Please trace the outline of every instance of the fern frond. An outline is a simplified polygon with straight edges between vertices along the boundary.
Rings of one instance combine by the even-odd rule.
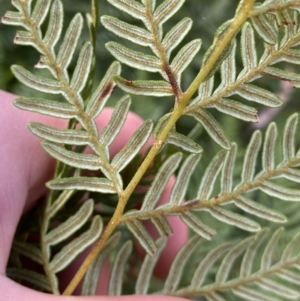
[[[299,33],[294,30],[296,24],[284,27],[285,35],[281,41],[277,41],[278,29],[276,25],[270,23],[271,28],[276,32],[276,41],[269,44],[265,44],[265,51],[258,63],[255,47],[255,38],[254,31],[250,23],[246,23],[242,28],[241,41],[241,46],[242,60],[244,67],[236,78],[235,48],[234,43],[231,51],[221,65],[221,72],[222,82],[212,94],[213,84],[213,79],[212,77],[201,84],[199,88],[198,95],[188,106],[184,112],[189,115],[194,114],[200,110],[211,108],[215,108],[220,111],[244,120],[257,121],[256,109],[235,101],[230,105],[232,101],[231,97],[236,94],[249,101],[253,101],[267,106],[274,107],[281,105],[282,101],[274,94],[257,86],[249,83],[264,75],[291,82],[294,86],[298,86],[299,80],[298,75],[293,73],[269,66],[278,62],[286,60],[292,62],[293,60],[285,57],[284,53],[296,50],[293,49],[300,39]],[[254,18],[260,18],[260,17],[269,19],[269,16],[260,15]],[[263,28],[267,28],[266,24]],[[206,93],[204,89],[208,89]]]
[[[125,266],[127,262],[127,260],[131,252],[132,248],[132,243],[131,241],[127,241],[118,252],[114,261],[114,264],[112,268],[108,294],[111,295],[121,295],[122,285],[122,279],[124,272]]]
[[[12,268],[8,268],[6,274],[8,277],[16,281],[20,282],[24,282],[28,283],[37,289],[41,291],[50,292],[52,291],[49,279],[44,275],[33,271],[28,269]]]
[[[156,241],[157,249],[157,250],[153,256],[150,256],[148,253],[145,257],[143,263],[139,272],[135,287],[135,293],[138,294],[146,294],[149,288],[149,283],[150,285],[151,278],[153,271],[158,259],[166,245],[167,240],[166,237],[161,237]]]
[[[96,293],[97,288],[99,284],[98,281],[100,272],[105,259],[106,259],[108,255],[117,245],[120,239],[121,233],[117,232],[108,239],[101,251],[97,256],[97,257],[89,268],[84,279],[84,280],[81,291],[81,295],[95,295]]]
[[[266,230],[261,231],[254,237],[250,237],[230,248],[230,244],[226,243],[219,246],[210,251],[201,262],[193,276],[192,284],[176,291],[169,291],[169,294],[184,297],[204,296],[208,300],[212,300],[212,295],[219,296],[222,300],[222,292],[229,291],[245,300],[282,300],[275,297],[280,297],[292,299],[297,299],[300,293],[290,287],[293,283],[298,283],[297,276],[293,270],[299,263],[299,253],[294,253],[287,258],[283,256],[279,259],[275,259],[273,252],[277,249],[279,240],[283,232],[280,227],[272,236],[265,247],[261,259],[261,265],[259,270],[253,270],[254,259],[258,252],[258,249],[266,237]],[[203,285],[205,279],[209,270],[213,265],[225,252],[227,253],[223,258],[215,277],[215,282]],[[241,263],[239,276],[235,278],[230,277],[231,271],[236,263],[238,256],[242,253],[244,253]],[[282,254],[285,254],[286,250],[295,248],[295,244],[299,239],[299,234],[297,234],[286,247]],[[286,282],[280,281],[280,278],[286,280]],[[293,247],[289,248],[292,243]]]
[[[155,56],[134,51],[115,42],[110,42],[105,45],[112,55],[116,57],[119,61],[132,67],[152,72],[159,72],[162,76],[164,80],[159,82],[151,81],[144,82],[134,81],[118,78],[116,79],[118,86],[127,92],[140,95],[161,96],[175,95],[177,98],[181,94],[180,81],[182,73],[199,51],[201,44],[201,40],[194,40],[182,47],[170,63],[170,56],[174,48],[180,43],[191,27],[191,20],[186,18],[181,21],[177,24],[163,37],[163,24],[177,12],[184,2],[183,0],[169,1],[165,1],[155,8],[155,1],[143,1],[141,4],[135,1],[125,1],[109,1],[110,4],[140,20],[144,23],[145,28],[137,27],[111,16],[103,16],[101,20],[104,27],[119,36],[143,46],[150,47]],[[162,87],[166,87],[164,93]],[[157,94],[152,92],[157,90]]]
[[[254,133],[248,146],[245,155],[241,177],[241,182],[233,188],[233,173],[236,157],[237,148],[234,143],[229,151],[221,151],[216,155],[208,166],[202,177],[196,199],[183,202],[186,188],[192,169],[187,172],[186,168],[190,162],[197,161],[196,155],[191,155],[181,167],[178,178],[173,188],[169,202],[156,208],[155,205],[161,193],[156,184],[162,181],[162,174],[167,174],[168,169],[163,165],[147,194],[147,199],[153,198],[153,205],[149,207],[148,202],[144,203],[141,209],[128,212],[122,217],[122,221],[127,223],[137,219],[145,219],[154,218],[161,215],[171,215],[178,214],[187,226],[206,239],[210,239],[217,233],[205,224],[194,214],[190,210],[207,212],[220,221],[248,231],[257,231],[261,229],[258,223],[247,217],[233,212],[222,204],[232,203],[244,211],[266,220],[281,223],[286,222],[286,217],[282,214],[259,203],[244,195],[258,189],[270,196],[287,201],[300,201],[299,189],[293,189],[280,186],[271,180],[278,178],[289,178],[298,182],[298,172],[296,168],[300,162],[299,152],[295,152],[295,131],[298,120],[298,114],[294,114],[287,120],[283,137],[283,160],[276,167],[274,163],[275,157],[274,153],[277,129],[275,124],[271,123],[267,130],[264,144],[262,157],[267,161],[263,163],[262,171],[257,172],[257,163],[258,155],[262,142],[262,137],[260,131]],[[218,195],[211,197],[212,190],[221,171],[221,190]],[[176,163],[172,163],[172,168],[169,175],[178,167]]]

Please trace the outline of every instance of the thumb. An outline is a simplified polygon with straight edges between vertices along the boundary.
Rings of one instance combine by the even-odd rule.
[[[85,296],[81,297],[69,296],[57,296],[39,292],[30,289],[20,285],[16,283],[2,275],[0,275],[0,282],[1,300],[18,301],[20,300],[25,301],[94,301],[98,300],[105,301],[141,301],[139,300],[148,301],[184,301],[188,299],[174,297],[154,295],[145,295],[141,296],[137,295],[119,296],[115,297],[115,296],[110,297],[108,296]]]

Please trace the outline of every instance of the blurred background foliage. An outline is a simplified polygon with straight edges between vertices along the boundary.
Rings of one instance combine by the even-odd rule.
[[[239,0],[214,0],[210,1],[204,0],[187,0],[178,13],[164,25],[164,33],[184,17],[188,16],[194,21],[192,29],[184,40],[182,44],[196,38],[202,38],[202,46],[199,54],[183,74],[182,81],[182,89],[185,90],[199,71],[203,55],[212,42],[215,31],[222,23],[233,17]],[[16,94],[28,96],[45,96],[36,91],[28,89],[17,81],[13,76],[10,70],[11,64],[17,64],[32,70],[39,59],[37,52],[32,47],[23,47],[12,44],[16,28],[0,25],[0,88]],[[277,93],[283,98],[285,105],[279,109],[267,109],[257,106],[261,118],[269,122],[276,120],[280,134],[287,118],[291,113],[299,110],[299,100],[300,92],[287,85],[272,79],[263,78],[259,80],[259,86]],[[235,141],[239,147],[235,171],[236,184],[239,182],[245,148],[254,129],[258,128],[265,129],[265,124],[259,123],[254,125],[229,117],[212,109],[212,113],[223,127],[231,141]],[[164,114],[173,109],[173,98],[151,98],[143,96],[132,96],[132,105],[131,109],[145,119],[151,118],[156,121]],[[95,85],[97,84],[113,60],[112,56],[105,50],[105,43],[114,40],[134,49],[140,48],[118,37],[107,31],[99,24],[97,37]],[[252,198],[268,207],[272,207],[285,214],[289,220],[285,226],[287,231],[284,239],[289,240],[298,231],[299,219],[298,214],[300,206],[296,203],[286,203],[282,201],[271,199],[262,193],[255,192],[251,194]],[[194,254],[194,259],[198,261],[209,249],[223,241],[241,239],[246,237],[250,234],[232,227],[226,226],[215,220],[209,215],[200,213],[201,217],[205,223],[218,230],[217,237],[210,243],[202,243],[200,249]],[[196,141],[203,147],[204,151],[202,158],[191,180],[188,192],[187,199],[195,197],[203,173],[210,160],[220,149],[208,136],[205,132],[200,130],[196,135]],[[90,11],[90,1],[74,0],[63,0],[65,12],[65,29],[75,13],[80,12],[84,15]],[[138,21],[112,7],[104,0],[99,0],[100,15],[112,15],[130,23],[138,25]],[[151,79],[158,78],[156,74],[148,73],[123,66],[122,75],[128,79]],[[196,126],[192,118],[183,116],[177,123],[177,130],[182,133],[187,134]],[[9,0],[0,0],[0,17],[8,10],[14,10]],[[116,89],[108,105],[113,106],[123,93],[120,89]],[[239,48],[239,35],[237,35],[237,72],[241,71],[242,67]],[[278,228],[276,224],[258,219],[259,223],[264,227]],[[299,66],[287,64],[281,67],[300,73]],[[257,51],[260,56],[263,51],[263,44],[257,37]],[[88,32],[86,25],[82,38],[82,42],[89,39]],[[277,153],[280,159],[281,153],[281,142],[279,138],[277,146]],[[215,80],[215,87],[217,87],[221,77],[216,73]],[[75,60],[74,58],[69,71],[74,69]],[[194,266],[192,261],[189,266],[193,270]],[[157,4],[161,4],[162,0],[157,0]],[[220,187],[216,187],[215,195]],[[260,171],[260,165],[256,169]]]

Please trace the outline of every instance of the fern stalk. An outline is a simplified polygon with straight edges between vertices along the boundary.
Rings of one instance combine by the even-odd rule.
[[[255,1],[256,0],[243,0],[237,9],[235,17],[233,18],[232,22],[222,37],[221,37],[214,42],[214,48],[208,59],[204,65],[201,69],[196,77],[187,90],[183,95],[179,102],[183,103],[184,108],[198,89],[200,85],[207,77],[216,64],[219,60],[223,53],[226,48],[240,30],[243,25],[246,21],[251,15]]]
[[[246,21],[249,16],[250,16],[255,0],[245,0],[239,7],[231,25],[221,39],[219,40],[204,68],[202,68],[196,78],[184,94],[178,94],[177,86],[174,85],[171,78],[169,78],[173,89],[174,94],[178,97],[177,102],[171,115],[163,129],[157,137],[147,156],[126,188],[119,196],[119,201],[113,216],[107,226],[99,241],[98,241],[84,261],[63,293],[63,295],[70,295],[75,289],[102,248],[105,243],[117,226],[121,223],[124,210],[128,200],[159,151],[162,144],[165,140],[177,121],[183,114],[186,106],[198,88],[201,83],[205,80],[207,76],[214,67],[216,61],[221,57],[224,50]],[[149,12],[150,2],[147,0]],[[164,55],[160,59],[165,60]],[[155,26],[152,26],[155,31]],[[157,44],[158,50],[160,48]]]

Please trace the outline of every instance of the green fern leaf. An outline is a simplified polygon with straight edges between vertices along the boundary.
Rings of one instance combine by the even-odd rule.
[[[102,110],[105,105],[115,86],[114,79],[113,81],[113,76],[116,75],[120,74],[121,70],[121,68],[120,63],[116,62],[115,62],[111,64],[111,65],[104,76],[97,88],[92,95],[88,103],[86,108],[86,112],[92,119],[98,116]]]
[[[278,39],[278,34],[275,29],[275,28],[271,22],[270,23],[269,16],[262,14],[259,15],[251,18],[252,23],[259,36],[263,39],[265,43],[273,45],[277,43]]]
[[[14,100],[14,105],[19,108],[21,109],[30,111],[42,114],[60,118],[71,119],[75,117],[76,117],[78,111],[77,110],[73,105],[56,101],[53,101],[41,99],[36,99],[30,98],[20,97]]]
[[[205,128],[207,132],[215,141],[217,143],[223,148],[228,149],[230,148],[230,144],[228,140],[228,139],[218,123],[210,113],[205,110],[200,109],[196,111],[188,114],[189,115],[193,117]]]
[[[90,154],[86,154],[78,153],[71,151],[67,150],[64,148],[54,144],[47,142],[43,142],[42,145],[46,152],[48,152],[50,155],[58,160],[76,168],[94,170],[98,170],[101,168],[102,164],[98,156]]]
[[[117,245],[120,239],[121,233],[117,232],[109,238],[102,249],[99,253],[96,258],[92,264],[89,268],[85,276],[81,291],[81,295],[95,295],[99,283],[98,281],[100,272],[105,259],[106,259],[109,254]]]
[[[12,247],[14,251],[15,251],[19,254],[28,258],[34,262],[39,263],[37,264],[42,264],[42,255],[40,250],[36,247],[31,244],[23,242],[15,241],[14,242]]]
[[[133,17],[138,19],[143,20],[145,15],[146,11],[145,7],[140,3],[134,0],[108,0],[108,4],[109,3],[119,9],[127,13]]]
[[[172,189],[172,191],[170,197],[170,203],[167,204],[170,206],[176,206],[180,205],[183,200],[184,199],[191,176],[196,166],[200,159],[200,155],[189,155],[182,165],[178,174],[177,179]]]
[[[62,87],[60,82],[58,81],[35,75],[20,66],[12,66],[12,71],[16,78],[20,81],[25,85],[33,89],[38,90],[42,92],[54,94],[58,94],[62,93]]]
[[[189,239],[189,241],[180,249],[176,255],[175,259],[173,261],[164,285],[163,292],[166,294],[171,293],[177,290],[178,285],[183,272],[184,266],[190,255],[199,244],[201,240],[196,236],[192,237],[194,238]]]
[[[122,287],[122,278],[124,273],[125,265],[130,254],[132,249],[132,243],[131,241],[127,241],[118,252],[114,261],[114,264],[112,268],[109,286],[109,290],[107,294],[116,296],[117,295],[121,295]]]
[[[263,171],[266,171],[274,169],[275,163],[275,156],[274,151],[276,142],[277,134],[277,128],[275,124],[276,123],[271,123],[268,127],[266,133],[265,139],[263,147],[262,159]]]
[[[156,241],[157,249],[154,255],[152,256],[148,254],[146,255],[144,259],[141,267],[139,273],[136,283],[135,288],[135,294],[142,295],[147,293],[148,291],[149,286],[151,278],[155,265],[167,243],[167,239],[165,237],[161,237]]]
[[[145,250],[146,252],[152,256],[154,255],[157,249],[157,247],[154,240],[145,227],[140,221],[136,220],[133,220],[129,222],[126,222],[126,225],[131,232]],[[126,215],[128,216],[131,213],[135,211],[129,211]]]
[[[183,4],[185,0],[165,0],[162,4],[157,7],[154,13],[154,19],[160,27],[161,26],[162,26],[164,22],[165,22],[170,18],[180,9]]]
[[[73,46],[76,46],[78,42],[82,30],[83,24],[83,19],[81,15],[77,14],[72,20],[66,32],[61,46],[60,47],[57,57],[57,64],[61,67],[64,72],[64,74],[68,79],[67,69],[73,56],[74,52],[76,48]]]
[[[238,256],[254,242],[254,237],[249,237],[232,247],[225,257],[224,257],[216,275],[216,283],[219,284],[225,283],[229,275],[230,270],[232,267],[233,262],[235,261]]]
[[[165,50],[166,56],[169,60],[170,56],[170,55],[174,48],[176,48],[187,34],[191,28],[192,26],[192,20],[189,18],[184,18],[184,19],[177,23],[165,36],[162,41],[162,44]]]
[[[251,301],[255,300],[268,301],[270,300],[270,296],[268,296],[257,291],[257,289],[252,289],[245,287],[239,287],[241,288],[233,289],[232,291],[234,294],[242,298],[244,299],[242,300],[247,300]],[[277,298],[273,296],[272,296],[272,301],[279,301],[281,300]]]
[[[221,82],[219,86],[213,93],[217,93],[220,89],[221,90],[235,82],[236,78],[236,63],[235,59],[236,51],[236,41],[234,40],[231,47],[231,50],[227,57],[223,61],[221,65]]]
[[[111,163],[112,166],[115,170],[120,171],[130,162],[141,149],[144,144],[146,143],[150,136],[153,126],[153,122],[150,120],[146,120],[134,133],[130,139],[124,147],[113,159]]]
[[[48,203],[47,209],[45,214],[48,218],[49,219],[53,217],[66,203],[72,197],[74,193],[74,190],[67,190],[65,191],[64,191],[55,199],[53,203],[49,204]],[[75,171],[75,176],[77,176],[77,174]]]
[[[182,157],[181,153],[176,153],[168,158],[161,167],[156,176],[153,182],[144,199],[141,209],[141,211],[152,210],[156,205],[163,191],[171,176],[177,168]]]
[[[52,230],[50,231],[45,235],[44,242],[49,245],[55,245],[68,238],[72,235],[85,224],[90,217],[93,211],[94,203],[92,199],[85,201],[84,203],[74,215],[68,218],[68,219]]]
[[[152,55],[146,55],[140,52],[138,52],[123,46],[121,44],[114,42],[109,42],[105,45],[108,50],[116,59],[125,64],[132,67],[150,72],[159,72],[161,69],[161,63],[159,59]]]
[[[63,8],[62,4],[60,0],[55,0],[52,5],[50,14],[48,27],[44,37],[43,39],[44,43],[48,46],[51,52],[54,53],[54,48],[59,39],[61,35],[63,24]]]
[[[28,126],[32,133],[40,137],[49,141],[58,143],[74,145],[85,145],[89,144],[90,141],[88,133],[84,131],[76,130],[64,130],[55,128],[39,123],[35,122],[31,122]]]
[[[52,291],[51,288],[49,280],[47,277],[41,274],[27,269],[9,268],[6,273],[8,277],[15,280],[15,281],[24,282],[28,283],[33,286],[40,289],[41,291],[50,292]]]
[[[191,139],[177,132],[170,132],[165,142],[166,143],[172,144],[186,151],[193,153],[198,154],[203,152],[203,149],[196,143]]]
[[[234,164],[235,162],[237,150],[237,144],[233,143],[230,150],[226,153],[226,156],[223,165],[221,181],[221,189],[222,193],[230,192],[232,191],[233,179]]]
[[[147,81],[139,80],[133,81],[127,80],[119,76],[117,76],[114,78],[118,86],[126,92],[137,95],[143,95],[159,97],[166,96],[170,96],[174,94],[174,93],[170,84],[165,81]]]
[[[183,46],[172,61],[171,66],[171,68],[178,80],[179,83],[180,81],[181,75],[183,71],[184,71],[194,58],[199,51],[202,43],[200,39],[196,39]]]
[[[236,206],[244,211],[254,215],[270,221],[280,223],[284,223],[287,221],[286,217],[282,214],[274,210],[272,210],[262,205],[257,202],[253,202],[253,201],[243,196],[239,196],[235,198],[234,203]]]
[[[17,12],[7,11],[9,12],[6,12],[4,16],[3,16],[1,21],[3,24],[17,26],[21,26],[26,28],[27,27],[25,22],[24,21],[22,14],[23,13]]]
[[[261,258],[261,267],[260,267],[262,271],[270,268],[273,262],[273,257],[274,247],[278,242],[283,232],[283,228],[279,228],[273,235],[269,241],[268,242],[266,247],[265,248]]]
[[[232,243],[225,243],[215,248],[206,255],[198,266],[193,276],[191,283],[191,288],[196,289],[201,287],[202,286],[205,279],[209,270],[214,263],[226,252],[232,247]]]
[[[284,129],[283,144],[283,158],[284,156],[283,162],[288,162],[294,158],[295,156],[295,138],[298,122],[298,114],[296,113],[289,117],[287,121]]]
[[[103,146],[107,147],[113,142],[126,120],[129,109],[131,102],[130,98],[126,96],[120,100],[116,106],[114,111],[110,120],[103,130],[102,130],[99,141]]]
[[[83,190],[105,193],[116,193],[116,191],[113,182],[105,178],[91,177],[71,177],[69,178],[55,179],[47,183],[47,187],[54,190]]]
[[[250,232],[256,232],[260,230],[261,229],[258,223],[255,222],[243,216],[229,211],[217,206],[215,206],[211,208],[206,208],[202,210],[209,212],[212,216],[220,221],[225,223]]]
[[[270,196],[272,196],[278,198],[282,200],[290,201],[294,201],[296,202],[300,200],[300,191],[296,189],[291,189],[285,188],[283,187],[267,181],[266,181],[258,188]]]
[[[206,200],[204,199],[209,199],[211,193],[214,186],[214,184],[223,164],[224,160],[225,153],[222,151],[215,156],[205,171],[204,176],[203,174],[202,180],[197,193],[197,199],[201,199]]]
[[[243,165],[243,169],[241,177],[242,179],[242,183],[249,182],[253,180],[255,172],[258,153],[261,146],[262,139],[261,134],[259,131],[255,131],[252,136],[247,148]]]
[[[84,88],[88,80],[93,56],[93,50],[91,44],[88,42],[83,45],[83,46],[80,52],[76,67],[71,80],[70,83],[70,88],[74,90],[75,92],[79,94]]]
[[[101,219],[99,216],[95,216],[91,224],[90,229],[85,232],[78,237],[74,239],[69,243],[65,246],[52,258],[50,262],[49,267],[52,273],[57,273],[62,270],[67,266],[84,250],[98,239],[102,231],[102,227],[103,227]]]
[[[104,27],[115,34],[121,37],[129,40],[133,42],[142,46],[149,46],[149,48],[152,44],[152,36],[149,31],[122,21],[114,17],[108,16],[103,16],[102,18],[101,16],[101,21]],[[109,43],[105,46],[109,45],[111,43]]]
[[[34,21],[37,27],[40,27],[41,23],[42,24],[46,17],[51,3],[49,0],[39,0],[41,1],[37,1],[36,5],[35,5],[31,15],[32,20]]]
[[[160,216],[151,218],[151,221],[157,230],[160,236],[168,236],[172,234],[173,234],[173,232],[172,228],[169,223],[167,219],[162,215]]]
[[[299,74],[282,70],[278,68],[272,67],[268,67],[264,69],[263,74],[277,79],[288,81],[295,87],[299,87],[300,83],[300,78]]]
[[[208,240],[212,240],[213,237],[216,233],[217,232],[201,222],[200,219],[193,214],[189,212],[184,212],[186,213],[181,213],[180,216],[181,220],[198,235]]]
[[[248,101],[252,101],[271,107],[277,107],[282,105],[282,100],[276,95],[275,94],[251,84],[244,84],[236,91],[240,96],[248,100]]]
[[[247,23],[243,26],[241,34],[241,41],[243,41],[241,44],[241,49],[242,59],[244,67],[244,70],[240,73],[239,77],[240,76],[257,67],[257,58],[256,47],[255,43],[254,32],[251,25]]]

